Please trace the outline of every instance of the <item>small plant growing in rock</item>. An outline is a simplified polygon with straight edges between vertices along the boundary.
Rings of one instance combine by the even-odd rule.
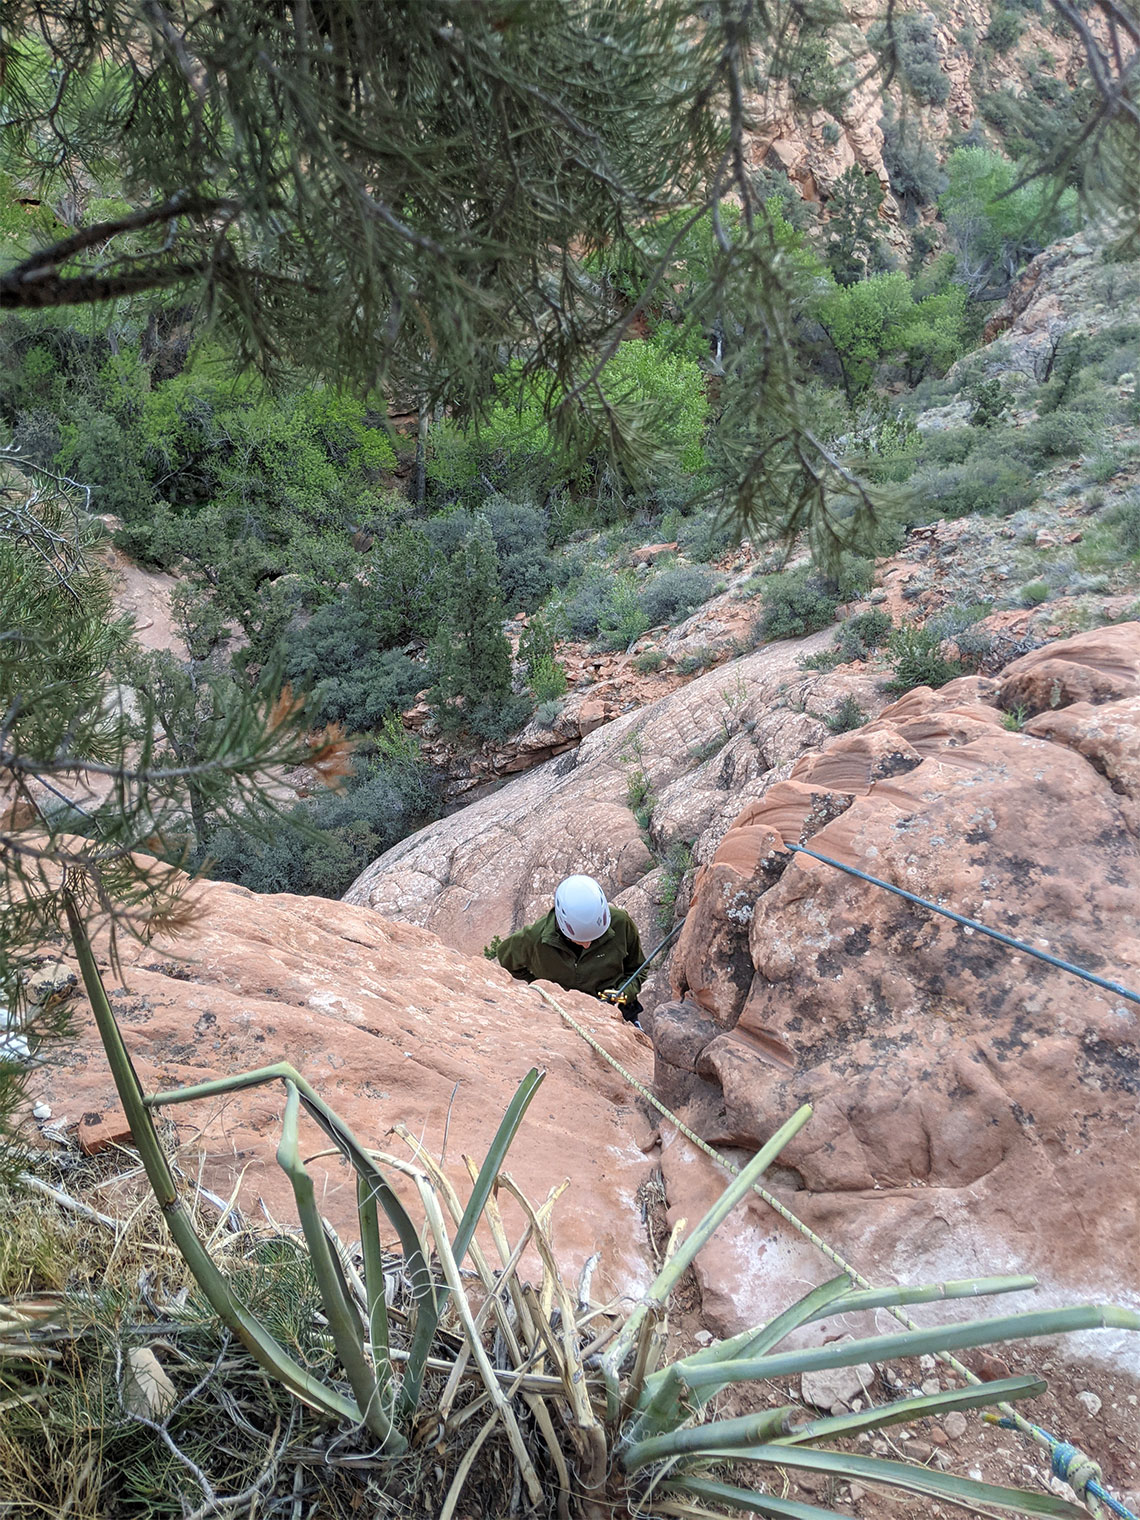
[[[673,926],[677,899],[686,874],[691,870],[694,864],[692,842],[677,840],[670,845],[663,863],[663,872],[658,892],[657,915],[658,926],[662,933],[667,933]]]
[[[720,652],[712,646],[704,645],[677,659],[676,668],[678,673],[684,676],[696,674],[703,670],[707,669],[716,663]]]
[[[1018,593],[1018,599],[1022,606],[1035,607],[1047,600],[1050,594],[1050,586],[1046,580],[1038,580],[1022,586]]]
[[[902,693],[919,686],[927,686],[936,689],[966,672],[961,662],[943,657],[941,653],[941,640],[936,632],[913,625],[904,625],[891,635],[889,647],[894,676],[885,689],[893,693]]]
[[[634,669],[640,674],[652,674],[661,670],[668,662],[668,657],[662,652],[658,650],[648,650],[636,656],[633,661]]]
[[[1024,727],[1030,716],[1029,708],[1023,704],[1018,704],[1004,713],[1002,717],[1002,724],[1005,729],[1015,732],[1020,732]]]
[[[558,698],[551,698],[539,703],[535,711],[534,720],[541,728],[548,730],[553,728],[563,708],[563,702]]]
[[[832,712],[824,716],[824,722],[832,734],[839,734],[851,731],[862,726],[867,720],[868,715],[852,694],[847,693]]]

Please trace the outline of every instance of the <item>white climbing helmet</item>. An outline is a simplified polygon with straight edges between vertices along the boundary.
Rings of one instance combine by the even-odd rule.
[[[574,875],[563,880],[556,889],[554,900],[555,914],[558,927],[567,938],[578,942],[595,940],[605,933],[611,922],[610,908],[603,890],[597,881],[587,875]]]

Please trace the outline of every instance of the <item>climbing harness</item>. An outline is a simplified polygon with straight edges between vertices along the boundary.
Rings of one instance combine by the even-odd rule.
[[[1104,1505],[1122,1520],[1139,1520],[1103,1487],[1100,1465],[1076,1447],[1053,1436],[1021,1415],[1010,1403],[998,1403],[1001,1417],[986,1415],[987,1420],[1022,1433],[1050,1452],[1051,1471],[1075,1491],[1096,1518]],[[878,878],[799,845],[788,845],[791,852],[808,855],[849,875],[885,889],[909,901],[1065,971],[1140,1005],[1140,995],[1076,966]],[[691,1129],[625,1067],[549,993],[540,986],[535,989],[579,1036],[685,1138],[732,1176],[740,1174],[737,1167]],[[756,1183],[752,1190],[828,1259],[863,1289],[871,1289],[873,1284],[775,1196]],[[937,1359],[976,1387],[984,1382],[950,1352],[940,1352]],[[676,937],[684,923],[680,921],[619,992]],[[887,1306],[887,1312],[911,1331],[922,1328],[898,1306]]]

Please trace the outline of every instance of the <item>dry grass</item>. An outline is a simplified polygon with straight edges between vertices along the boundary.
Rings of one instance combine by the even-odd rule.
[[[0,1520],[115,1520],[126,1517],[285,1515],[325,1520],[437,1517],[487,1411],[485,1397],[470,1379],[462,1380],[445,1420],[425,1422],[410,1453],[396,1460],[369,1454],[366,1434],[340,1430],[288,1397],[228,1339],[169,1241],[135,1156],[124,1150],[89,1159],[63,1151],[35,1158],[31,1174],[87,1209],[119,1220],[114,1230],[24,1184],[0,1194]],[[189,1185],[185,1193],[199,1229],[243,1300],[311,1370],[335,1378],[335,1362],[307,1252],[298,1237],[242,1223],[238,1230],[220,1228],[219,1211]],[[501,1422],[483,1439],[466,1475],[458,1516],[504,1513],[525,1504],[518,1465]],[[130,1408],[128,1362],[132,1349],[152,1348],[174,1386],[177,1403],[165,1418],[141,1419]],[[557,1514],[559,1480],[530,1410],[520,1406],[518,1421],[548,1503],[529,1512]],[[438,1407],[464,1337],[453,1313],[439,1326],[437,1363],[428,1374],[424,1407]],[[396,1325],[406,1318],[411,1298],[397,1282],[391,1312]],[[483,1303],[477,1286],[471,1302],[477,1314]]]

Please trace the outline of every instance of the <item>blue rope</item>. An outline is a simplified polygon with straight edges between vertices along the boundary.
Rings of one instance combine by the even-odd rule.
[[[785,846],[791,852],[803,854],[835,868],[848,875],[882,888],[912,903],[944,917],[962,926],[976,931],[1004,945],[1065,971],[1140,1006],[1140,995],[1118,983],[1101,977],[1081,967],[1057,957],[972,919],[964,916],[881,879],[800,845],[790,843]]]
[[[1118,983],[1098,976],[1087,970],[888,882],[801,845],[787,844],[789,852],[806,855],[857,879],[882,888],[905,900],[982,934],[1006,946],[1044,962],[1136,1004],[1140,1004],[1140,995]],[[1070,1485],[1081,1498],[1091,1495],[1122,1520],[1140,1520],[1104,1488],[1102,1470],[1096,1462],[1081,1450],[1019,1416],[1015,1418],[1003,1417],[996,1422],[1006,1428],[1028,1432],[1050,1449],[1052,1474]]]
[[[1072,1444],[1058,1439],[1039,1426],[1025,1422],[1042,1442],[1051,1448],[1051,1469],[1054,1475],[1071,1486],[1078,1495],[1092,1494],[1122,1520],[1139,1520],[1132,1512],[1105,1489],[1101,1481],[1103,1475],[1098,1464]],[[1018,1422],[1004,1416],[997,1423],[1004,1428],[1019,1429]]]

